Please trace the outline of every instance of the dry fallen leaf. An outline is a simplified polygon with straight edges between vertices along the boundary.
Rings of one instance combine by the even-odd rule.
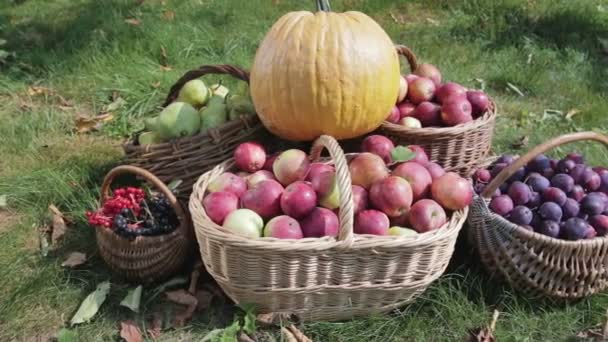
[[[28,86],[27,91],[28,95],[31,96],[42,95],[47,96],[53,94],[52,90],[46,87],[38,86]]]
[[[511,144],[512,148],[517,149],[519,149],[527,146],[529,142],[529,138],[527,135],[523,135],[525,136],[522,136],[516,141]]]
[[[163,13],[163,18],[168,21],[171,21],[175,19],[175,12],[171,10],[165,10]]]
[[[175,303],[187,306],[187,308],[182,312],[175,315],[173,326],[180,327],[184,326],[186,321],[190,320],[197,307],[198,301],[196,297],[183,289],[178,290],[165,292],[167,299]]]
[[[284,340],[284,341],[289,342],[299,342],[297,339],[290,330],[285,327],[281,327],[281,333]]]
[[[109,113],[104,113],[96,116],[92,118],[81,115],[77,115],[75,122],[76,131],[79,133],[86,133],[94,130],[98,130],[102,128],[103,123],[113,120],[113,114]]]
[[[576,337],[587,339],[594,339],[600,341],[608,341],[608,309],[606,312],[606,317],[603,323],[599,324],[593,328],[587,329],[578,333]]]
[[[579,113],[579,110],[576,109],[572,109],[568,111],[565,116],[567,118],[565,119],[570,119],[575,116],[575,115]]]
[[[400,13],[396,14],[392,12],[390,12],[390,15],[394,22],[401,25],[406,23],[406,19],[404,15]]]
[[[143,342],[143,338],[140,330],[137,326],[135,322],[131,320],[120,322],[121,326],[120,337],[124,339],[127,342]]]
[[[243,332],[240,332],[237,336],[237,342],[256,342],[255,340],[250,337],[250,336]]]
[[[160,64],[163,66],[168,66],[168,57],[167,52],[164,46],[161,46],[160,51]]]
[[[298,329],[297,329],[295,325],[289,325],[287,328],[299,342],[312,342],[312,340],[310,339],[305,335]]]
[[[53,204],[48,207],[52,214],[52,223],[51,230],[52,228],[51,237],[51,241],[53,245],[56,245],[57,243],[65,233],[67,229],[67,227],[62,214]]]
[[[130,25],[136,26],[141,24],[141,23],[138,19],[132,18],[127,18],[129,19],[125,19],[125,23],[129,24]]]
[[[160,87],[161,86],[161,82],[159,81],[157,81],[151,84],[152,89],[153,88],[156,89]]]
[[[172,69],[172,67],[170,66],[161,65],[160,68],[163,71],[171,71]]]
[[[468,340],[470,342],[497,342],[493,334],[499,314],[500,314],[498,310],[494,310],[492,320],[490,324],[484,328],[476,328],[469,331],[469,335]]]
[[[81,265],[85,262],[87,258],[85,253],[76,252],[72,252],[61,265],[62,267],[66,267],[73,268],[77,266]]]
[[[156,312],[153,315],[150,325],[150,326],[147,330],[148,334],[153,338],[151,339],[156,339],[160,337],[162,328],[162,317],[160,313]]]

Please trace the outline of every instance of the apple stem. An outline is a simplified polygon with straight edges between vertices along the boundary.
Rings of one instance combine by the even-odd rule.
[[[329,0],[316,0],[317,8],[318,11],[330,12],[331,11],[331,7],[329,3]]]

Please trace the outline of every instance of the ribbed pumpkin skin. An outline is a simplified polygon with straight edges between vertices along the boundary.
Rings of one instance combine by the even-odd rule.
[[[297,141],[313,140],[324,133],[341,140],[360,136],[377,128],[387,116],[395,103],[399,85],[399,60],[391,39],[373,19],[360,12],[347,12],[343,13],[299,11],[288,13],[279,19],[268,32],[257,51],[250,75],[251,94],[257,112],[263,124],[274,134],[285,139]]]

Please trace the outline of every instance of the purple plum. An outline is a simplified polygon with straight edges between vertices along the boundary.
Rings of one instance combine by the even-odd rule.
[[[546,156],[541,154],[537,156],[533,159],[527,164],[527,169],[531,171],[538,172],[540,172],[539,173],[548,168],[550,168],[550,160]]]
[[[579,213],[580,212],[580,208],[579,203],[575,200],[571,198],[568,198],[562,207],[563,217],[563,219],[568,219],[572,217],[576,217]]]
[[[586,169],[582,177],[582,184],[581,184],[585,190],[590,191],[594,191],[600,188],[601,183],[601,179],[599,175],[595,172],[589,169]]]
[[[574,153],[569,153],[565,158],[573,161],[577,164],[584,164],[584,159],[583,155],[577,152],[572,152]]]
[[[558,204],[560,206],[564,204],[567,198],[566,194],[561,189],[554,187],[549,187],[543,192],[542,197],[545,202],[554,202]]]
[[[497,176],[504,168],[508,166],[506,163],[496,163],[491,169],[490,171],[492,179],[493,178]]]
[[[596,231],[599,236],[605,236],[608,231],[608,216],[604,215],[594,215],[596,216],[592,216],[589,220],[589,223]]]
[[[494,197],[491,201],[489,206],[492,211],[501,216],[506,216],[513,210],[514,206],[513,202],[508,195],[499,195],[501,196]]]
[[[559,236],[560,232],[560,226],[558,222],[550,220],[546,220],[541,222],[537,230],[538,233],[551,237],[555,238]]]
[[[584,239],[587,234],[587,229],[588,225],[586,221],[582,219],[574,217],[569,219],[564,223],[563,230],[563,235],[565,239],[570,240],[575,240]]]
[[[563,214],[561,207],[557,204],[553,202],[545,202],[539,207],[538,212],[538,213],[542,219],[546,220],[550,220],[558,222],[562,220],[561,219]]]
[[[581,185],[575,185],[572,190],[568,195],[571,198],[579,202],[585,197],[585,192]]]
[[[575,184],[581,184],[583,177],[584,172],[587,168],[586,166],[581,164],[577,164],[570,172],[569,174],[572,178]]]
[[[596,193],[591,193],[586,196],[582,199],[580,207],[583,212],[591,216],[602,214],[604,211],[606,206],[606,202],[604,198]]]
[[[541,193],[545,191],[550,185],[550,181],[546,178],[538,173],[534,172],[529,174],[525,182],[531,187],[533,191]]]
[[[508,190],[508,195],[512,198],[514,205],[523,205],[527,203],[530,199],[531,191],[529,186],[524,183],[520,181],[516,181],[511,184]]]
[[[514,207],[509,216],[508,219],[512,222],[519,225],[527,225],[531,223],[533,218],[533,214],[531,210],[528,208],[522,205],[517,205],[519,206]]]
[[[527,205],[527,207],[532,209],[536,208],[542,204],[542,196],[537,192],[531,192],[530,199],[526,205]]]
[[[577,164],[573,161],[568,159],[563,159],[559,161],[558,161],[556,169],[557,172],[562,173],[569,173],[576,165]]]
[[[554,175],[551,179],[551,185],[558,188],[562,190],[566,193],[570,192],[574,186],[574,181],[572,177],[566,174],[561,173]]]

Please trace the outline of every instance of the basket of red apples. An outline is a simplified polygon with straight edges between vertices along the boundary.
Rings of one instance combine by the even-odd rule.
[[[488,169],[478,169],[474,175],[476,196],[468,219],[471,227],[470,238],[478,250],[484,265],[491,271],[503,276],[514,287],[533,295],[543,295],[556,298],[571,299],[581,298],[604,290],[608,284],[608,270],[605,265],[608,258],[608,169],[601,167],[589,167],[584,162],[583,156],[577,153],[571,153],[561,160],[551,159],[542,153],[561,145],[582,140],[596,140],[608,146],[608,137],[594,132],[583,132],[560,136],[536,147],[520,158],[507,155],[500,156]]]
[[[448,171],[454,171],[467,176],[478,167],[478,163],[484,160],[490,151],[496,114],[495,105],[483,91],[468,89],[455,82],[442,82],[442,76],[438,68],[430,64],[418,64],[417,59],[410,49],[404,46],[397,46],[398,53],[407,58],[412,73],[401,77],[397,103],[380,129],[381,133],[388,136],[397,143],[403,145],[416,144],[422,146],[427,152],[431,160],[440,164]]]
[[[101,188],[100,208],[96,211],[86,213],[89,223],[95,227],[97,244],[101,257],[113,271],[129,280],[141,282],[157,281],[172,275],[180,269],[192,251],[193,240],[192,227],[188,216],[170,189],[154,175],[143,169],[128,165],[122,165],[114,168],[107,174]],[[123,187],[113,187],[114,180],[127,176],[136,177],[144,180],[151,188],[129,186]]]
[[[426,153],[417,146],[399,146],[387,151],[380,147],[387,146],[388,138],[377,135],[368,137],[363,143],[365,152],[345,155],[336,140],[329,136],[322,136],[313,143],[310,155],[301,150],[291,149],[281,152],[275,157],[268,157],[261,145],[254,143],[241,144],[235,151],[234,157],[201,176],[194,187],[190,202],[190,209],[203,261],[207,269],[227,294],[237,303],[254,303],[261,312],[287,312],[299,315],[303,320],[339,320],[370,313],[387,311],[411,301],[443,273],[453,252],[456,239],[466,217],[473,192],[471,183],[455,173],[447,173],[437,164],[428,161]],[[330,157],[320,157],[325,148]]]

